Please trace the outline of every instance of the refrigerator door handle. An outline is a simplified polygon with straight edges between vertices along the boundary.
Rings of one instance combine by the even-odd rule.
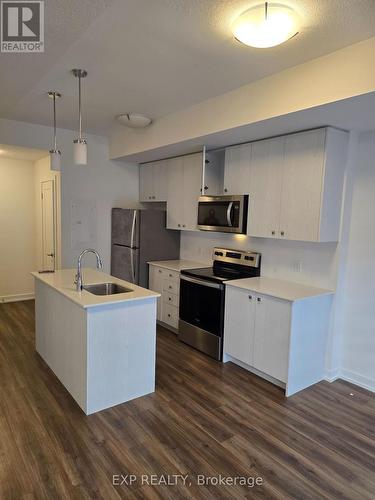
[[[136,278],[135,274],[134,257],[134,253],[135,253],[134,249],[131,249],[131,269],[132,283],[135,284]]]
[[[131,248],[134,248],[134,242],[136,226],[137,212],[137,210],[134,210],[133,215],[132,227],[131,234]]]

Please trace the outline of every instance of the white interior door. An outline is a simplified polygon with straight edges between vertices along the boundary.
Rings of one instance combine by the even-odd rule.
[[[43,270],[55,270],[56,246],[55,214],[55,189],[54,180],[50,180],[41,182],[42,217],[42,260]]]

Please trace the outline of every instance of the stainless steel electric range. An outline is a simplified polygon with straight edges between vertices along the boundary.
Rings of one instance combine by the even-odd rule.
[[[181,271],[180,282],[180,299],[179,340],[201,351],[218,360],[222,360],[224,325],[225,287],[224,282],[230,280],[260,276],[261,264],[261,254],[251,251],[244,251],[221,248],[214,248],[213,255],[213,266],[211,267],[185,270]]]

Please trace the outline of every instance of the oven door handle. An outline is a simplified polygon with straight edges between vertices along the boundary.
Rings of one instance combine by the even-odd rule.
[[[190,282],[204,286],[206,286],[217,289],[223,289],[224,285],[207,281],[194,278],[182,275],[180,277],[181,281],[182,280]]]
[[[231,213],[233,206],[233,201],[232,201],[228,204],[227,213],[227,223],[229,227],[232,227]]]

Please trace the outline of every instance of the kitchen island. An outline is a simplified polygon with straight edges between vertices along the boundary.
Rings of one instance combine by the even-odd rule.
[[[159,294],[145,289],[93,269],[84,268],[83,273],[84,286],[89,290],[77,291],[74,282],[76,269],[59,270],[48,274],[34,272],[35,284],[36,319],[36,350],[53,371],[85,413],[90,414],[153,392],[155,388],[156,300]],[[102,284],[107,284],[112,294],[103,295]],[[100,283],[100,287],[89,287]]]

